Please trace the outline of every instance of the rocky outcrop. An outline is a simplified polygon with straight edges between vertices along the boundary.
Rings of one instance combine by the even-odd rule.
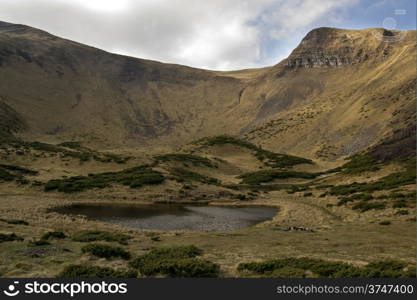
[[[308,68],[331,67],[337,67],[361,63],[368,60],[371,57],[376,58],[381,57],[383,58],[389,54],[389,43],[382,37],[395,37],[397,33],[391,31],[379,29],[371,29],[364,35],[360,37],[356,36],[355,31],[330,28],[318,28],[307,34],[300,44],[291,54],[285,63],[286,68]]]

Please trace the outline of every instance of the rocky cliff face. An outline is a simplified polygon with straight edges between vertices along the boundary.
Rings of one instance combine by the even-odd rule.
[[[285,63],[286,67],[291,68],[339,67],[345,65],[349,65],[361,63],[369,59],[382,59],[388,55],[391,45],[387,39],[396,37],[401,38],[401,32],[390,31],[379,29],[370,30],[362,32],[362,35],[358,35],[357,31],[349,30],[337,30],[333,28],[318,28],[307,34],[300,44],[292,53]],[[375,40],[385,41],[382,44],[374,43]]]

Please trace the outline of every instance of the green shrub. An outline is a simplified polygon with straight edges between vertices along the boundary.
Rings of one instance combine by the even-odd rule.
[[[278,154],[261,148],[251,143],[235,138],[231,136],[223,135],[224,136],[219,136],[201,139],[196,142],[200,143],[205,146],[210,146],[230,144],[249,149],[253,151],[256,158],[264,162],[265,165],[275,168],[282,168],[291,167],[295,165],[302,164],[310,164],[314,163],[311,160],[295,156],[283,154]]]
[[[347,174],[359,174],[365,172],[369,172],[376,171],[380,169],[376,164],[377,163],[373,157],[368,154],[355,154],[349,158],[350,160],[349,162],[345,164],[341,167],[342,171],[342,173]]]
[[[138,257],[131,262],[131,266],[139,270],[141,274],[148,276],[159,275],[157,274],[164,275],[171,277],[218,277],[219,266],[209,261],[199,259],[195,257],[202,255],[202,251],[194,246],[181,246],[179,247],[170,247],[155,249],[144,255]]]
[[[297,193],[295,192],[300,192],[308,190],[308,186],[306,185],[292,185],[287,189],[287,193],[290,194]]]
[[[0,182],[2,181],[6,182],[7,181],[13,181],[16,177],[16,176],[12,174],[1,168],[0,169]]]
[[[76,233],[71,236],[72,241],[83,242],[101,241],[114,242],[118,242],[121,244],[127,244],[127,241],[133,237],[124,234],[118,233],[114,233],[105,231],[95,230],[88,230],[84,231],[81,231]]]
[[[10,165],[0,164],[0,169],[3,169],[11,171],[15,171],[22,174],[33,175],[37,175],[39,174],[38,171],[31,170],[26,168],[14,165]]]
[[[45,240],[52,239],[62,239],[66,238],[66,237],[65,233],[58,231],[50,231],[52,232],[48,232],[42,235],[41,239]]]
[[[6,234],[0,233],[0,243],[4,242],[15,241],[23,241],[24,239],[20,237],[13,233],[11,234]]]
[[[43,246],[50,245],[50,244],[47,240],[41,239],[37,240],[34,240],[29,242],[30,245],[35,246]]]
[[[335,186],[330,189],[330,193],[333,195],[347,195],[362,192],[372,193],[372,192],[380,190],[388,190],[400,187],[406,185],[415,184],[416,176],[415,159],[411,159],[404,162],[406,170],[399,172],[393,173],[383,177],[376,181],[367,183],[359,183],[355,182],[351,184],[341,185]]]
[[[318,259],[302,258],[287,258],[283,259],[272,260],[263,262],[243,263],[239,264],[238,271],[243,272],[249,272],[260,275],[273,277],[276,272],[280,275],[279,271],[285,268],[291,268],[297,270],[309,271],[317,276],[331,278],[348,278],[355,277],[372,278],[379,277],[377,278],[388,277],[392,278],[403,277],[411,277],[415,276],[415,267],[400,262],[390,261],[385,261],[370,263],[363,267],[358,267],[342,262],[331,262]],[[297,271],[300,276],[302,271]]]
[[[396,212],[396,215],[408,215],[409,213],[409,211],[407,210],[400,210]]]
[[[413,268],[409,266],[407,269],[407,264],[401,262],[395,261],[381,261],[377,262],[369,263],[364,269],[364,277],[383,278],[387,278],[410,277],[416,277],[415,270],[415,266],[414,266],[414,274],[410,274],[410,272]]]
[[[79,142],[71,141],[69,142],[64,142],[57,145],[60,146],[69,148],[74,149],[76,149],[77,150],[82,148],[81,143]]]
[[[6,220],[4,219],[0,219],[0,221],[6,222],[8,224],[19,225],[23,225],[27,226],[30,224],[27,221],[15,219]]]
[[[79,142],[66,142],[56,145],[38,142],[32,142],[25,145],[36,150],[46,152],[59,154],[65,157],[69,157],[73,158],[78,159],[82,162],[88,161],[92,159],[101,162],[108,162],[125,163],[129,158],[107,153],[103,154],[81,146]],[[65,149],[70,148],[71,150]]]
[[[353,207],[354,210],[359,210],[362,212],[364,212],[370,210],[381,210],[386,208],[386,203],[378,203],[372,202],[374,203],[366,202],[361,202],[354,206]]]
[[[191,181],[199,182],[207,184],[211,184],[215,185],[220,184],[220,181],[214,178],[207,176],[188,170],[181,168],[172,168],[171,170],[170,168],[170,173],[178,182]]]
[[[57,190],[61,192],[70,193],[82,191],[95,188],[104,188],[109,186],[113,183],[117,183],[127,185],[132,188],[138,188],[144,185],[160,184],[165,180],[164,176],[159,172],[153,170],[146,166],[141,166],[123,170],[119,172],[109,172],[105,173],[91,174],[88,176],[78,176],[62,179],[51,180],[46,183],[44,187],[45,191]]]
[[[272,181],[276,179],[298,178],[311,179],[315,178],[317,175],[312,173],[289,171],[265,170],[253,172],[243,174],[237,177],[242,179],[241,184],[253,184],[253,185]]]
[[[266,275],[266,277],[273,278],[304,278],[306,277],[305,270],[297,268],[286,266],[281,268],[272,271]]]
[[[374,199],[372,195],[371,194],[361,193],[356,193],[358,194],[354,194],[349,197],[340,197],[339,199],[340,201],[336,204],[339,206],[344,205],[344,204],[358,200],[367,201]]]
[[[56,276],[59,278],[137,278],[137,271],[133,270],[128,270],[120,271],[105,267],[92,266],[84,265],[70,265],[65,267],[63,271]]]
[[[391,222],[389,221],[383,221],[379,222],[379,225],[391,225]]]
[[[130,253],[119,247],[109,246],[111,245],[95,244],[89,244],[83,247],[82,248],[82,252],[85,253],[89,253],[95,256],[108,259],[113,258],[121,258],[127,260],[131,258],[131,257]]]
[[[154,158],[158,161],[164,161],[162,162],[174,161],[186,163],[191,163],[195,165],[199,165],[204,166],[211,168],[215,168],[217,166],[210,159],[190,154],[173,153],[171,154],[158,155]]]
[[[405,200],[400,200],[396,201],[393,205],[393,208],[403,208],[407,207],[407,204]]]

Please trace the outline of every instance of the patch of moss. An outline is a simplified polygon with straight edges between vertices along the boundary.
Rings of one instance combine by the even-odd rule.
[[[144,255],[138,257],[131,262],[131,266],[139,270],[141,274],[146,276],[163,275],[171,277],[218,277],[219,266],[209,261],[196,258],[198,256],[202,254],[202,251],[194,246],[181,246],[179,247],[170,247],[155,249]]]
[[[83,253],[88,253],[98,257],[109,259],[114,258],[121,258],[127,260],[131,258],[131,254],[120,247],[116,247],[108,245],[100,244],[89,244],[81,248]]]
[[[105,231],[95,230],[84,230],[86,231],[81,231],[76,233],[71,236],[72,241],[83,242],[101,241],[114,242],[118,242],[121,244],[127,244],[127,241],[132,238],[131,236],[119,233],[114,233]]]
[[[94,266],[84,265],[70,265],[66,267],[65,266],[64,270],[59,273],[56,277],[61,278],[137,278],[137,271],[133,270],[126,270],[122,271],[118,270],[115,270],[111,268]]]

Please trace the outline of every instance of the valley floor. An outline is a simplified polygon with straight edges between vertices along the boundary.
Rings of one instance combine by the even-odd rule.
[[[81,216],[75,217],[63,216],[56,213],[48,212],[49,208],[59,205],[90,203],[114,203],[115,199],[104,199],[94,200],[89,198],[73,200],[60,196],[22,194],[18,195],[6,194],[1,195],[1,216],[5,219],[22,219],[28,222],[28,226],[0,222],[0,232],[12,232],[26,240],[0,244],[0,271],[3,277],[53,277],[59,273],[63,264],[73,263],[78,264],[92,264],[117,268],[124,268],[126,263],[120,260],[110,261],[79,254],[84,243],[67,240],[53,241],[50,245],[42,247],[27,244],[32,240],[37,240],[46,232],[59,230],[68,233],[94,229],[125,233],[134,237],[124,248],[130,252],[139,255],[155,247],[189,245],[194,245],[203,250],[204,258],[221,265],[221,277],[240,277],[236,267],[240,263],[290,257],[305,257],[347,262],[360,265],[379,260],[397,260],[415,263],[416,244],[415,223],[405,219],[393,221],[389,226],[383,226],[374,221],[370,221],[365,217],[359,217],[351,221],[343,221],[338,215],[315,203],[315,198],[306,199],[278,192],[271,192],[250,203],[250,205],[272,205],[280,208],[275,218],[254,227],[234,231],[220,232],[172,232],[142,231],[94,221],[87,220]],[[283,231],[292,226],[311,228],[315,232],[303,231]],[[222,205],[242,205],[234,202],[226,204]]]
[[[266,151],[247,142],[227,137],[217,137],[195,144],[185,152],[157,155],[132,153],[129,158],[121,154],[101,153],[69,143],[61,147],[42,143],[0,148],[0,277],[33,277],[80,276],[80,273],[60,273],[66,268],[74,265],[88,267],[88,276],[112,276],[114,270],[128,270],[139,265],[139,276],[183,276],[159,270],[148,271],[138,261],[157,259],[192,272],[206,268],[208,273],[186,273],[198,276],[244,277],[248,276],[303,277],[359,276],[365,267],[367,276],[415,276],[416,237],[415,190],[415,161],[408,160],[377,164],[367,155],[352,156],[349,162],[316,162],[303,158]],[[244,229],[221,232],[156,231],[134,229],[88,219],[84,216],[61,215],[51,210],[56,207],[87,204],[123,204],[136,205],[153,203],[240,206],[262,205],[278,207],[278,212],[273,219]],[[259,273],[242,271],[242,263],[264,262],[274,260],[278,270],[260,271],[265,265],[248,265]],[[184,248],[164,248],[192,245],[202,250]],[[282,259],[290,259],[290,267],[280,265]],[[103,275],[97,267],[112,268]],[[159,251],[167,251],[163,256]]]

